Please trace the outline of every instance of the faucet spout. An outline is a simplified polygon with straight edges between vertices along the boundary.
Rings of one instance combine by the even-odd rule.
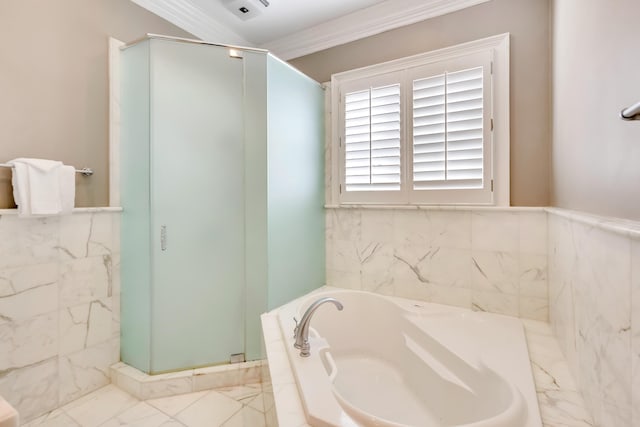
[[[311,318],[316,310],[322,305],[326,303],[333,303],[339,311],[343,310],[343,306],[336,298],[329,297],[319,299],[310,305],[308,309],[305,312],[300,322],[296,324],[294,331],[295,344],[294,345],[295,348],[301,349],[300,356],[303,357],[308,357],[310,354],[310,345],[308,341],[309,326]]]

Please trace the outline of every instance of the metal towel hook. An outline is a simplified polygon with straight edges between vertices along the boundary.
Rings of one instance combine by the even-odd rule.
[[[640,120],[640,102],[637,103],[627,108],[623,109],[620,113],[620,117],[624,120],[630,121],[633,120]]]

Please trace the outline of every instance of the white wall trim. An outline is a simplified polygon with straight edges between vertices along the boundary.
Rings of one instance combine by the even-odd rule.
[[[77,208],[73,208],[72,213],[74,215],[92,213],[116,213],[124,211],[122,207],[112,206],[107,207],[99,207]],[[18,209],[0,209],[0,216],[7,215],[18,215]],[[46,217],[48,218],[57,217],[61,217],[56,215]],[[41,218],[45,218],[44,216]]]
[[[627,237],[640,240],[640,221],[635,220],[598,215],[583,211],[579,211],[556,207],[548,207],[544,210],[550,215],[554,215],[595,228],[614,233]]]
[[[388,73],[395,71],[399,68],[409,68],[423,65],[429,63],[433,63],[450,60],[462,56],[474,53],[484,49],[504,49],[509,47],[509,33],[505,33],[467,42],[431,51],[367,66],[334,74],[331,77],[332,86],[337,82],[343,83],[348,81],[374,77],[376,75]]]
[[[286,60],[298,57],[401,27],[483,3],[490,0],[404,0],[400,8],[398,2],[386,1],[310,28],[264,44],[260,46],[271,51],[278,56]],[[143,0],[133,0],[138,3]]]
[[[125,43],[110,36],[108,49],[109,59],[109,154],[109,207],[120,206],[120,133],[121,123],[120,116],[121,112],[120,107],[120,49]]]
[[[327,210],[387,210],[392,210],[405,211],[409,210],[432,211],[463,211],[486,212],[519,212],[542,213],[546,213],[549,208],[545,207],[513,206],[493,206],[471,205],[391,205],[353,204],[345,204],[343,205],[326,205],[323,207]]]
[[[205,41],[222,43],[253,47],[253,44],[249,42],[226,26],[221,22],[211,17],[192,2],[189,0],[132,0],[133,2],[159,16],[188,32]]]

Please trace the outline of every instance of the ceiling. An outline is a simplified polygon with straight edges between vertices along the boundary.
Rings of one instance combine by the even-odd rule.
[[[249,42],[255,45],[262,45],[285,36],[373,5],[385,0],[267,0],[270,6],[266,7],[258,0],[189,0],[213,17],[220,17],[229,28]],[[244,20],[235,15],[230,11],[237,11],[241,7],[246,7],[252,11],[257,11],[256,15]]]
[[[211,42],[267,48],[285,60],[301,56],[361,38],[482,3],[490,0],[282,0],[267,0],[270,6],[266,7],[259,0],[131,0],[134,2],[200,38]],[[247,13],[240,12],[239,8],[247,8]]]

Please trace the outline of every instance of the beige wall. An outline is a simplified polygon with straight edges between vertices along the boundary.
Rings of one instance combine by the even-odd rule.
[[[108,200],[108,36],[128,42],[149,32],[186,37],[192,36],[127,0],[1,0],[0,5],[0,124],[0,163],[16,157],[39,157],[59,160],[77,167],[92,167],[96,173],[90,178],[78,177],[76,206],[107,206]],[[0,209],[13,206],[10,182],[10,171],[0,168]]]
[[[293,65],[319,81],[329,81],[331,74],[428,51],[506,32],[511,33],[511,204],[521,206],[540,206],[549,204],[549,139],[550,135],[549,100],[549,2],[545,0],[493,0],[480,5],[329,49],[290,61]]]
[[[552,201],[555,206],[611,216],[640,220],[640,121],[623,122],[618,116],[620,110],[640,100],[640,57],[638,45],[640,38],[640,3],[636,0],[603,1],[599,0],[555,0],[553,4],[553,128],[552,161]]]

